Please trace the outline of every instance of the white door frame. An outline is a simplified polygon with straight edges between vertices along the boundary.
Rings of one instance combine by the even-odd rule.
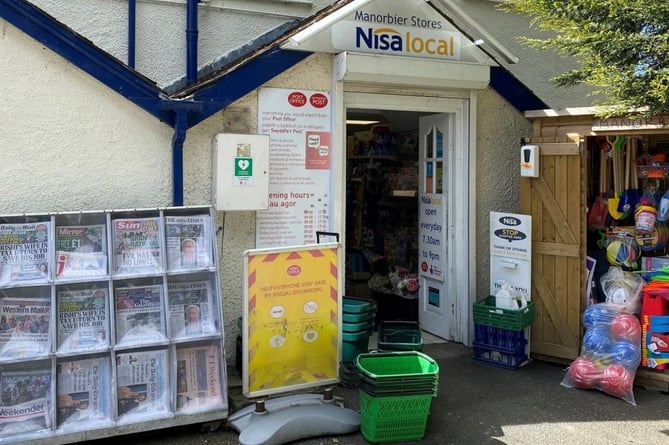
[[[453,269],[450,273],[454,281],[450,289],[457,297],[457,304],[452,308],[448,339],[454,341],[470,345],[472,328],[470,321],[471,306],[476,299],[476,242],[475,235],[471,229],[475,225],[476,211],[475,201],[476,181],[475,118],[476,105],[475,96],[472,91],[467,100],[427,96],[402,96],[383,93],[346,92],[342,82],[334,82],[335,90],[333,95],[334,117],[333,127],[334,147],[340,147],[333,160],[333,191],[334,197],[333,226],[342,236],[342,242],[345,247],[346,195],[346,109],[350,108],[395,110],[425,112],[437,114],[453,108],[454,103],[459,103],[462,108],[464,128],[459,129],[463,145],[456,151],[454,170],[460,175],[454,179],[452,225],[449,229],[449,244],[454,247],[452,258],[458,258],[450,265]],[[462,97],[462,92],[454,96]]]

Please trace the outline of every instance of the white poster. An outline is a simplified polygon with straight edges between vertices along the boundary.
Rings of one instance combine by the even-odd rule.
[[[256,248],[276,247],[316,243],[316,231],[329,231],[332,146],[330,92],[271,88],[259,89],[258,123],[258,133],[270,135],[269,186],[269,209],[257,212]]]
[[[446,262],[447,249],[445,239],[445,228],[443,224],[444,218],[444,197],[440,194],[425,194],[420,196],[420,215],[418,247],[419,247],[419,272],[423,277],[430,278],[443,282],[445,278],[445,272],[442,267]]]

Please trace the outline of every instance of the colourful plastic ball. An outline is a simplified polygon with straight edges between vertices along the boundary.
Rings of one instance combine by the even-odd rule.
[[[588,306],[585,310],[583,316],[583,326],[587,329],[589,329],[596,325],[607,324],[616,316],[616,312],[605,304],[599,303],[601,304],[593,304]]]
[[[602,327],[596,326],[587,330],[583,338],[583,354],[600,354],[607,353],[611,344],[611,338],[607,330]]]
[[[594,388],[600,378],[601,373],[592,361],[583,357],[579,357],[573,361],[569,368],[569,378],[575,387],[585,389],[589,389]]]
[[[627,341],[634,343],[639,343],[641,339],[641,326],[639,320],[633,314],[621,313],[616,316],[612,321],[610,326],[610,330],[615,339]]]
[[[625,341],[621,341],[613,344],[610,350],[613,357],[613,363],[622,365],[628,369],[635,369],[640,365],[641,356],[640,345]]]
[[[617,364],[613,364],[605,367],[601,380],[600,378],[599,386],[603,391],[615,397],[624,398],[632,393],[634,377],[624,366]]]

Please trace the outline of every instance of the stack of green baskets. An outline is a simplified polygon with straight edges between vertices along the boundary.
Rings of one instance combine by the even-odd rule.
[[[344,386],[353,387],[357,387],[359,382],[359,376],[354,363],[356,356],[359,354],[368,352],[370,335],[373,330],[376,312],[376,305],[374,301],[361,298],[348,297],[344,297],[343,302],[342,325],[342,357],[340,365],[340,381]]]
[[[394,351],[390,352],[364,353],[356,356],[356,365],[361,377],[359,392],[361,423],[361,431],[364,438],[373,443],[380,443],[419,440],[424,436],[432,398],[437,396],[439,367],[435,360],[420,351]]]

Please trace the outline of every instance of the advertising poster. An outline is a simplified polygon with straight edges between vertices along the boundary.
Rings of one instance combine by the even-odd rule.
[[[316,242],[316,231],[329,231],[332,146],[330,92],[270,88],[261,88],[259,92],[258,133],[270,135],[269,184],[269,209],[257,211],[256,248],[280,247],[294,245],[312,244]]]
[[[341,308],[338,287],[339,244],[329,243],[280,249],[258,249],[245,252],[245,275],[246,279],[243,324],[243,391],[247,398],[313,387],[336,382],[338,375],[339,351],[339,315]]]
[[[442,267],[446,260],[447,249],[446,245],[445,234],[446,229],[443,225],[444,217],[444,199],[442,194],[425,194],[420,196],[420,217],[418,245],[419,249],[419,273],[424,277],[433,279],[443,282],[445,278],[445,272]]]

